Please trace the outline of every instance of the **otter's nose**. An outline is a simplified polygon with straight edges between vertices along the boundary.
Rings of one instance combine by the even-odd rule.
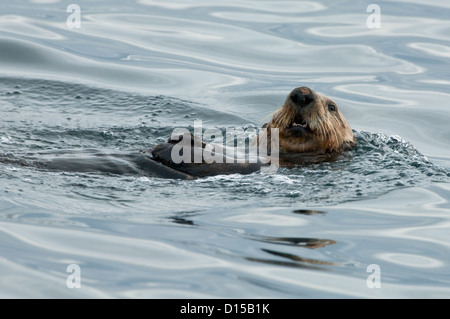
[[[296,104],[302,107],[307,105],[314,101],[314,95],[312,91],[308,88],[306,87],[302,87],[295,89],[290,95],[291,100]]]

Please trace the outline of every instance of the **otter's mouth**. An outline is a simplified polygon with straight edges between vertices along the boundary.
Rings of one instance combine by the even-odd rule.
[[[297,116],[296,116],[293,121],[288,127],[289,130],[298,134],[301,133],[312,133],[312,129],[310,127],[308,122],[301,117]]]

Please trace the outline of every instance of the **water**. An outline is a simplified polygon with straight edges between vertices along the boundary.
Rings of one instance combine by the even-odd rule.
[[[450,8],[438,1],[385,1],[381,2],[381,28],[369,29],[366,24],[368,1],[349,2],[251,1],[167,1],[107,2],[77,1],[81,9],[81,28],[70,29],[66,23],[68,2],[54,1],[1,1],[0,32],[0,257],[0,297],[193,298],[230,297],[297,298],[450,298],[449,282],[450,200],[449,94]],[[133,164],[128,155],[167,140],[175,127],[191,128],[197,118],[205,127],[240,128],[260,127],[267,115],[281,105],[291,89],[304,84],[335,99],[355,131],[359,147],[332,162],[280,170],[274,175],[261,174],[218,176],[189,181],[154,177]],[[78,264],[81,270],[81,289],[67,288],[67,265]],[[381,288],[369,288],[367,266],[379,265]],[[63,158],[75,166],[51,170],[43,164]],[[77,164],[94,166],[94,171],[77,172]]]

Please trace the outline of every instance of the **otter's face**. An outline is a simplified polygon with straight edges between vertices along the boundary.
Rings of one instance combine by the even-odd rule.
[[[298,87],[289,94],[282,108],[276,112],[271,122],[271,127],[278,127],[280,130],[280,148],[286,152],[316,152],[320,153],[334,151],[341,151],[347,148],[352,148],[355,144],[355,140],[354,135],[350,126],[334,101],[329,98],[306,87]]]

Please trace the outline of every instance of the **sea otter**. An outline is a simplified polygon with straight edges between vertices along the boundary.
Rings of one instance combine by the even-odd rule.
[[[190,133],[170,139],[164,144],[156,145],[151,152],[154,160],[183,173],[193,178],[213,175],[239,173],[245,174],[255,172],[268,163],[275,152],[271,147],[274,131],[278,134],[276,155],[280,160],[280,164],[284,166],[302,163],[318,162],[331,159],[345,151],[353,148],[356,144],[355,136],[348,122],[339,109],[335,102],[328,97],[314,91],[308,87],[302,86],[291,91],[287,97],[283,106],[274,112],[271,120],[263,126],[264,130],[250,144],[267,146],[268,159],[255,162],[237,163],[231,163],[224,158],[224,160],[212,163],[204,161],[194,162],[193,158],[199,154],[203,155],[208,145]],[[179,148],[179,143],[189,147],[191,153],[188,161],[178,162],[173,159],[174,146]]]
[[[174,135],[165,143],[157,145],[151,149],[127,154],[105,153],[90,149],[82,151],[64,150],[42,152],[21,157],[16,157],[10,154],[0,154],[0,163],[37,167],[43,169],[77,172],[92,172],[128,175],[145,174],[146,176],[179,179],[195,179],[201,177],[223,174],[249,174],[257,171],[266,172],[276,172],[279,166],[291,166],[301,164],[315,163],[333,159],[346,150],[353,148],[356,143],[352,129],[334,102],[329,98],[306,87],[298,87],[289,93],[283,106],[272,113],[272,119],[264,125],[260,133],[252,134],[252,141],[243,147],[237,147],[237,139],[229,139],[234,143],[231,147],[227,143],[206,143],[186,129],[183,135]],[[207,141],[209,136],[204,131],[203,135]]]

